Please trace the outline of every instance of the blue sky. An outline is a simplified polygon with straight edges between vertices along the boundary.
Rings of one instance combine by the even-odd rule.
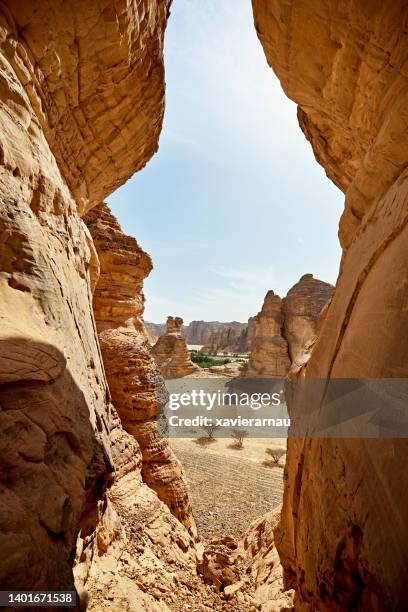
[[[315,160],[311,148],[298,126],[295,104],[285,97],[277,79],[267,64],[253,25],[251,0],[174,0],[165,39],[166,109],[159,150],[146,167],[107,199],[125,232],[136,237],[140,245],[153,257],[154,269],[145,283],[146,320],[162,323],[168,315],[181,316],[187,322],[194,319],[230,321],[245,321],[259,310],[267,290],[272,289],[282,296],[305,272],[332,283],[336,280],[340,258],[337,229],[344,196],[329,180]]]

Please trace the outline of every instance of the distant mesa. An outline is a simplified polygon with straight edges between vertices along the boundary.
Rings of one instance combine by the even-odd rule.
[[[161,371],[163,376],[168,379],[175,378],[180,378],[200,370],[200,368],[191,361],[186,341],[181,335],[183,322],[183,318],[168,316],[166,324],[166,333],[160,336],[152,348],[152,353],[157,364]]]

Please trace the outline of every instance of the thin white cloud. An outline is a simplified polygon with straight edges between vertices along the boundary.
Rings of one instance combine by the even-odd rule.
[[[237,268],[225,266],[213,266],[209,268],[210,272],[226,280],[227,286],[232,289],[238,292],[256,291],[260,287],[271,287],[276,281],[273,266],[269,265],[265,266],[245,266]]]

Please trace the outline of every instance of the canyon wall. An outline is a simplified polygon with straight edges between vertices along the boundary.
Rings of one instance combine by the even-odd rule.
[[[92,311],[92,290],[98,283],[99,259],[81,215],[142,167],[156,150],[164,110],[163,37],[170,2],[148,0],[112,3],[106,0],[59,2],[0,1],[0,112],[2,129],[0,147],[0,225],[2,237],[0,249],[0,409],[1,432],[0,543],[0,583],[6,589],[73,589],[73,563],[79,531],[85,558],[109,509],[105,490],[115,487],[121,474],[142,485],[142,475],[149,460],[132,437],[124,431],[110,402]],[[180,531],[180,546],[188,553],[191,537],[149,488],[147,493]],[[102,312],[100,323],[117,324],[116,312]],[[116,524],[110,535],[117,542],[118,528]],[[159,492],[161,476],[151,483]],[[134,508],[138,498],[131,497],[127,503]]]
[[[341,219],[339,236],[343,249],[340,275],[309,360],[296,375],[305,380],[357,378],[375,379],[406,378],[408,371],[406,336],[408,332],[407,215],[408,193],[408,46],[407,37],[408,7],[404,0],[390,2],[293,0],[285,2],[252,0],[256,29],[268,60],[288,96],[298,103],[299,123],[327,174],[345,192],[345,209]],[[285,572],[286,586],[296,589],[298,610],[400,610],[408,608],[406,581],[407,560],[408,485],[406,471],[407,443],[405,439],[323,439],[289,437],[282,516],[275,537]],[[302,397],[294,397],[289,406],[292,415],[302,420]]]
[[[183,321],[180,317],[168,317],[166,325],[166,334],[160,336],[156,343],[151,350],[153,356],[162,374],[166,378],[179,378],[199,371],[199,367],[191,361],[186,342],[181,336]]]

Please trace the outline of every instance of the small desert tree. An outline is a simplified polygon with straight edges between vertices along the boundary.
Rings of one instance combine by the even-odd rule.
[[[202,427],[206,434],[208,439],[210,440],[214,440],[215,434],[217,430],[218,430],[220,426],[215,424],[210,424]]]
[[[279,448],[269,448],[265,450],[268,457],[264,460],[263,464],[268,467],[279,467],[279,462],[282,456],[286,453],[285,449]]]
[[[238,449],[242,449],[243,447],[244,439],[249,435],[248,431],[241,429],[232,429],[231,431],[231,435],[235,442],[234,443],[234,447]]]

